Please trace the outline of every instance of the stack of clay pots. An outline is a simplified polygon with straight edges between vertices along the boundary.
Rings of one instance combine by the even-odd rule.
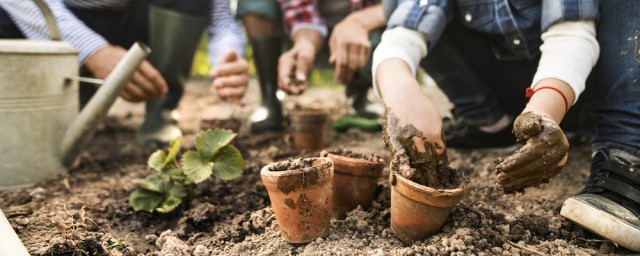
[[[321,151],[320,157],[284,161],[270,164],[264,167],[261,172],[262,179],[266,187],[284,240],[293,244],[307,243],[329,234],[330,218],[344,219],[348,212],[358,207],[368,208],[375,197],[378,179],[384,167],[384,162],[380,157],[373,155],[362,155],[343,150]],[[427,238],[442,228],[452,208],[461,200],[465,187],[465,183],[454,189],[436,189],[421,185],[391,171],[390,177],[391,189],[391,230],[400,240],[409,243]]]
[[[331,217],[344,218],[348,212],[360,206],[367,209],[374,198],[378,179],[384,167],[384,161],[378,156],[365,156],[351,153],[347,151],[339,150],[335,151],[322,151],[321,157],[292,160],[274,163],[264,167],[261,172],[262,179],[269,193],[270,200],[284,240],[291,243],[308,243],[318,238],[328,235]]]

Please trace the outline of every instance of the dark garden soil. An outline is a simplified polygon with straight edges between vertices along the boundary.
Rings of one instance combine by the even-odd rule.
[[[507,155],[505,151],[448,151],[452,167],[469,170],[470,183],[461,204],[456,206],[441,232],[435,236],[412,245],[404,244],[393,236],[389,227],[390,192],[387,167],[379,180],[377,196],[370,209],[352,211],[345,220],[332,220],[330,235],[306,245],[293,246],[280,239],[277,223],[270,207],[268,195],[261,181],[259,171],[265,164],[290,158],[317,156],[320,151],[306,152],[293,149],[290,135],[283,133],[248,135],[246,124],[241,127],[241,136],[234,142],[245,156],[245,174],[232,182],[210,179],[197,186],[193,197],[172,214],[134,212],[128,201],[129,194],[136,186],[136,181],[151,172],[146,167],[146,157],[157,148],[136,146],[133,142],[135,129],[141,122],[142,106],[118,103],[83,155],[79,166],[70,169],[67,176],[55,178],[29,189],[0,192],[0,206],[32,255],[286,255],[291,254],[326,255],[444,255],[541,254],[545,255],[626,254],[632,253],[582,229],[560,216],[559,211],[565,199],[580,190],[587,177],[590,163],[590,144],[572,145],[568,165],[551,183],[529,190],[525,194],[505,195],[495,188],[494,158]],[[194,136],[200,129],[200,120],[207,118],[243,117],[257,101],[256,85],[251,86],[250,106],[240,109],[219,101],[206,85],[194,81],[187,89],[185,98],[179,109],[181,117],[180,126],[185,130],[185,148],[192,148]],[[345,133],[333,133],[327,138],[326,148],[344,148],[365,154],[375,153],[390,161],[380,133],[364,133],[352,130]],[[317,89],[289,102],[298,101],[308,105],[333,106],[335,115],[343,114],[345,101],[341,90]],[[433,89],[428,89],[428,94],[438,101],[443,101]]]

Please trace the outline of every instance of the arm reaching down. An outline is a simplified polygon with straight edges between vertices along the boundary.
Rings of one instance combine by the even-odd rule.
[[[384,32],[381,41],[373,55],[372,71],[374,80],[373,83],[376,94],[380,96],[377,77],[378,70],[383,70],[380,67],[381,63],[391,59],[396,59],[405,63],[408,67],[411,77],[415,77],[420,62],[427,54],[426,36],[420,32],[402,27],[395,27]]]
[[[59,28],[63,41],[67,42],[79,50],[79,59],[82,66],[89,57],[100,48],[108,45],[108,42],[101,36],[89,28],[68,9],[61,0],[43,0],[51,10]],[[0,6],[7,11],[17,26],[27,38],[37,40],[48,40],[49,38],[46,22],[40,10],[33,1],[19,0],[0,0]]]
[[[569,144],[559,125],[569,108],[577,99],[584,89],[587,78],[599,55],[599,47],[595,37],[595,23],[591,21],[560,22],[552,26],[541,36],[544,42],[541,48],[542,54],[537,72],[534,78],[531,98],[523,113],[514,122],[514,133],[523,146],[518,149],[511,155],[503,160],[499,160],[496,169],[498,186],[506,193],[521,192],[526,188],[536,186],[547,182],[561,171],[566,162],[569,148]]]
[[[371,44],[369,38],[369,33],[374,30],[385,26],[385,19],[381,4],[376,5],[352,12],[345,18],[338,23],[333,30],[328,42],[330,50],[329,64],[330,63],[335,65],[335,80],[340,83],[347,84],[358,70],[364,67],[369,59],[371,51]]]
[[[229,1],[225,0],[214,0],[212,6],[212,16],[211,23],[208,30],[209,40],[209,58],[213,68],[211,69],[210,76],[212,80],[212,86],[218,91],[218,95],[224,100],[241,105],[245,105],[244,96],[249,80],[248,71],[249,65],[243,57],[246,43],[244,34],[238,23],[231,12]]]
[[[79,50],[79,58],[80,64],[85,66],[96,78],[105,79],[125,54],[126,50],[119,46],[111,45],[100,35],[88,27],[80,20],[59,0],[44,0],[55,18],[61,34],[62,40],[70,44]],[[160,98],[167,92],[167,85],[160,73],[147,61],[143,61],[136,71],[127,85],[121,93],[123,99],[134,102]],[[29,39],[40,40],[48,40],[49,36],[46,22],[40,10],[32,1],[16,0],[1,0],[0,4],[10,15],[18,27]]]
[[[216,66],[223,55],[230,51],[234,51],[238,57],[243,58],[246,43],[245,36],[242,29],[231,12],[230,5],[228,0],[214,0],[212,6],[212,16],[210,25],[207,31],[209,38],[208,48],[209,52],[209,58],[212,66]]]

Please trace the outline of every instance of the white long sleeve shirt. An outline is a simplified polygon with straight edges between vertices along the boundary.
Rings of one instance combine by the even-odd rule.
[[[131,0],[44,0],[51,10],[58,24],[63,41],[68,42],[79,50],[79,60],[81,65],[98,49],[108,44],[107,40],[87,26],[72,13],[67,7],[94,9],[100,8],[117,9],[125,8]],[[212,15],[211,22],[207,30],[209,37],[209,55],[211,63],[215,65],[220,55],[229,50],[233,50],[240,55],[244,55],[245,38],[242,30],[231,12],[228,0],[212,0]],[[0,6],[8,12],[14,22],[28,39],[43,40],[48,39],[48,33],[47,26],[42,14],[33,1],[27,0],[0,0]]]
[[[576,101],[585,88],[586,81],[599,56],[599,45],[596,39],[595,25],[594,21],[573,21],[569,22],[560,22],[551,26],[542,36],[543,43],[540,49],[542,53],[536,74],[530,86],[534,86],[541,80],[548,78],[554,78],[566,82],[574,91]],[[402,60],[408,64],[415,76],[420,60],[427,56],[427,39],[425,35],[417,31],[399,27],[384,31],[381,42],[374,52],[372,69],[373,73],[374,89],[378,89],[375,81],[378,65],[385,60],[394,58]]]

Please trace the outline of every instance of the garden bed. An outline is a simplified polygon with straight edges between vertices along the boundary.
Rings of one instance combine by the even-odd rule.
[[[119,104],[114,110],[83,155],[81,165],[70,170],[67,176],[55,178],[28,189],[0,192],[0,206],[29,251],[34,255],[180,255],[184,253],[196,255],[232,255],[249,254],[272,255],[300,254],[399,255],[430,254],[547,254],[586,254],[631,253],[582,229],[560,216],[559,211],[564,200],[581,189],[587,177],[591,158],[589,144],[575,145],[570,151],[568,165],[562,173],[539,189],[529,189],[525,194],[505,195],[496,189],[493,159],[506,153],[493,151],[448,151],[452,167],[466,169],[471,182],[461,203],[455,207],[441,232],[426,240],[407,245],[394,237],[389,227],[390,191],[387,166],[379,179],[376,197],[370,210],[354,210],[343,220],[332,220],[330,235],[305,245],[291,245],[281,240],[268,195],[260,179],[260,168],[269,163],[295,157],[317,156],[319,151],[300,151],[293,148],[291,136],[286,133],[255,135],[241,134],[234,143],[245,157],[244,175],[240,178],[229,182],[211,178],[196,186],[193,197],[171,214],[134,212],[128,201],[137,180],[152,172],[146,168],[146,158],[157,148],[139,147],[133,143],[135,129],[142,119],[140,107]],[[224,118],[246,114],[246,109],[230,110],[221,104],[206,85],[194,83],[187,88],[186,98],[179,111],[182,116],[180,125],[185,131],[185,148],[192,148],[194,135],[199,131],[201,116]],[[379,154],[389,162],[389,153],[385,150],[381,134],[349,131],[345,133],[331,133],[324,145],[328,148],[347,148],[358,152]],[[331,94],[335,102],[314,101],[329,106],[342,106],[344,99],[340,90],[323,89],[310,91],[308,96]],[[257,98],[254,85],[248,102],[254,102]]]

